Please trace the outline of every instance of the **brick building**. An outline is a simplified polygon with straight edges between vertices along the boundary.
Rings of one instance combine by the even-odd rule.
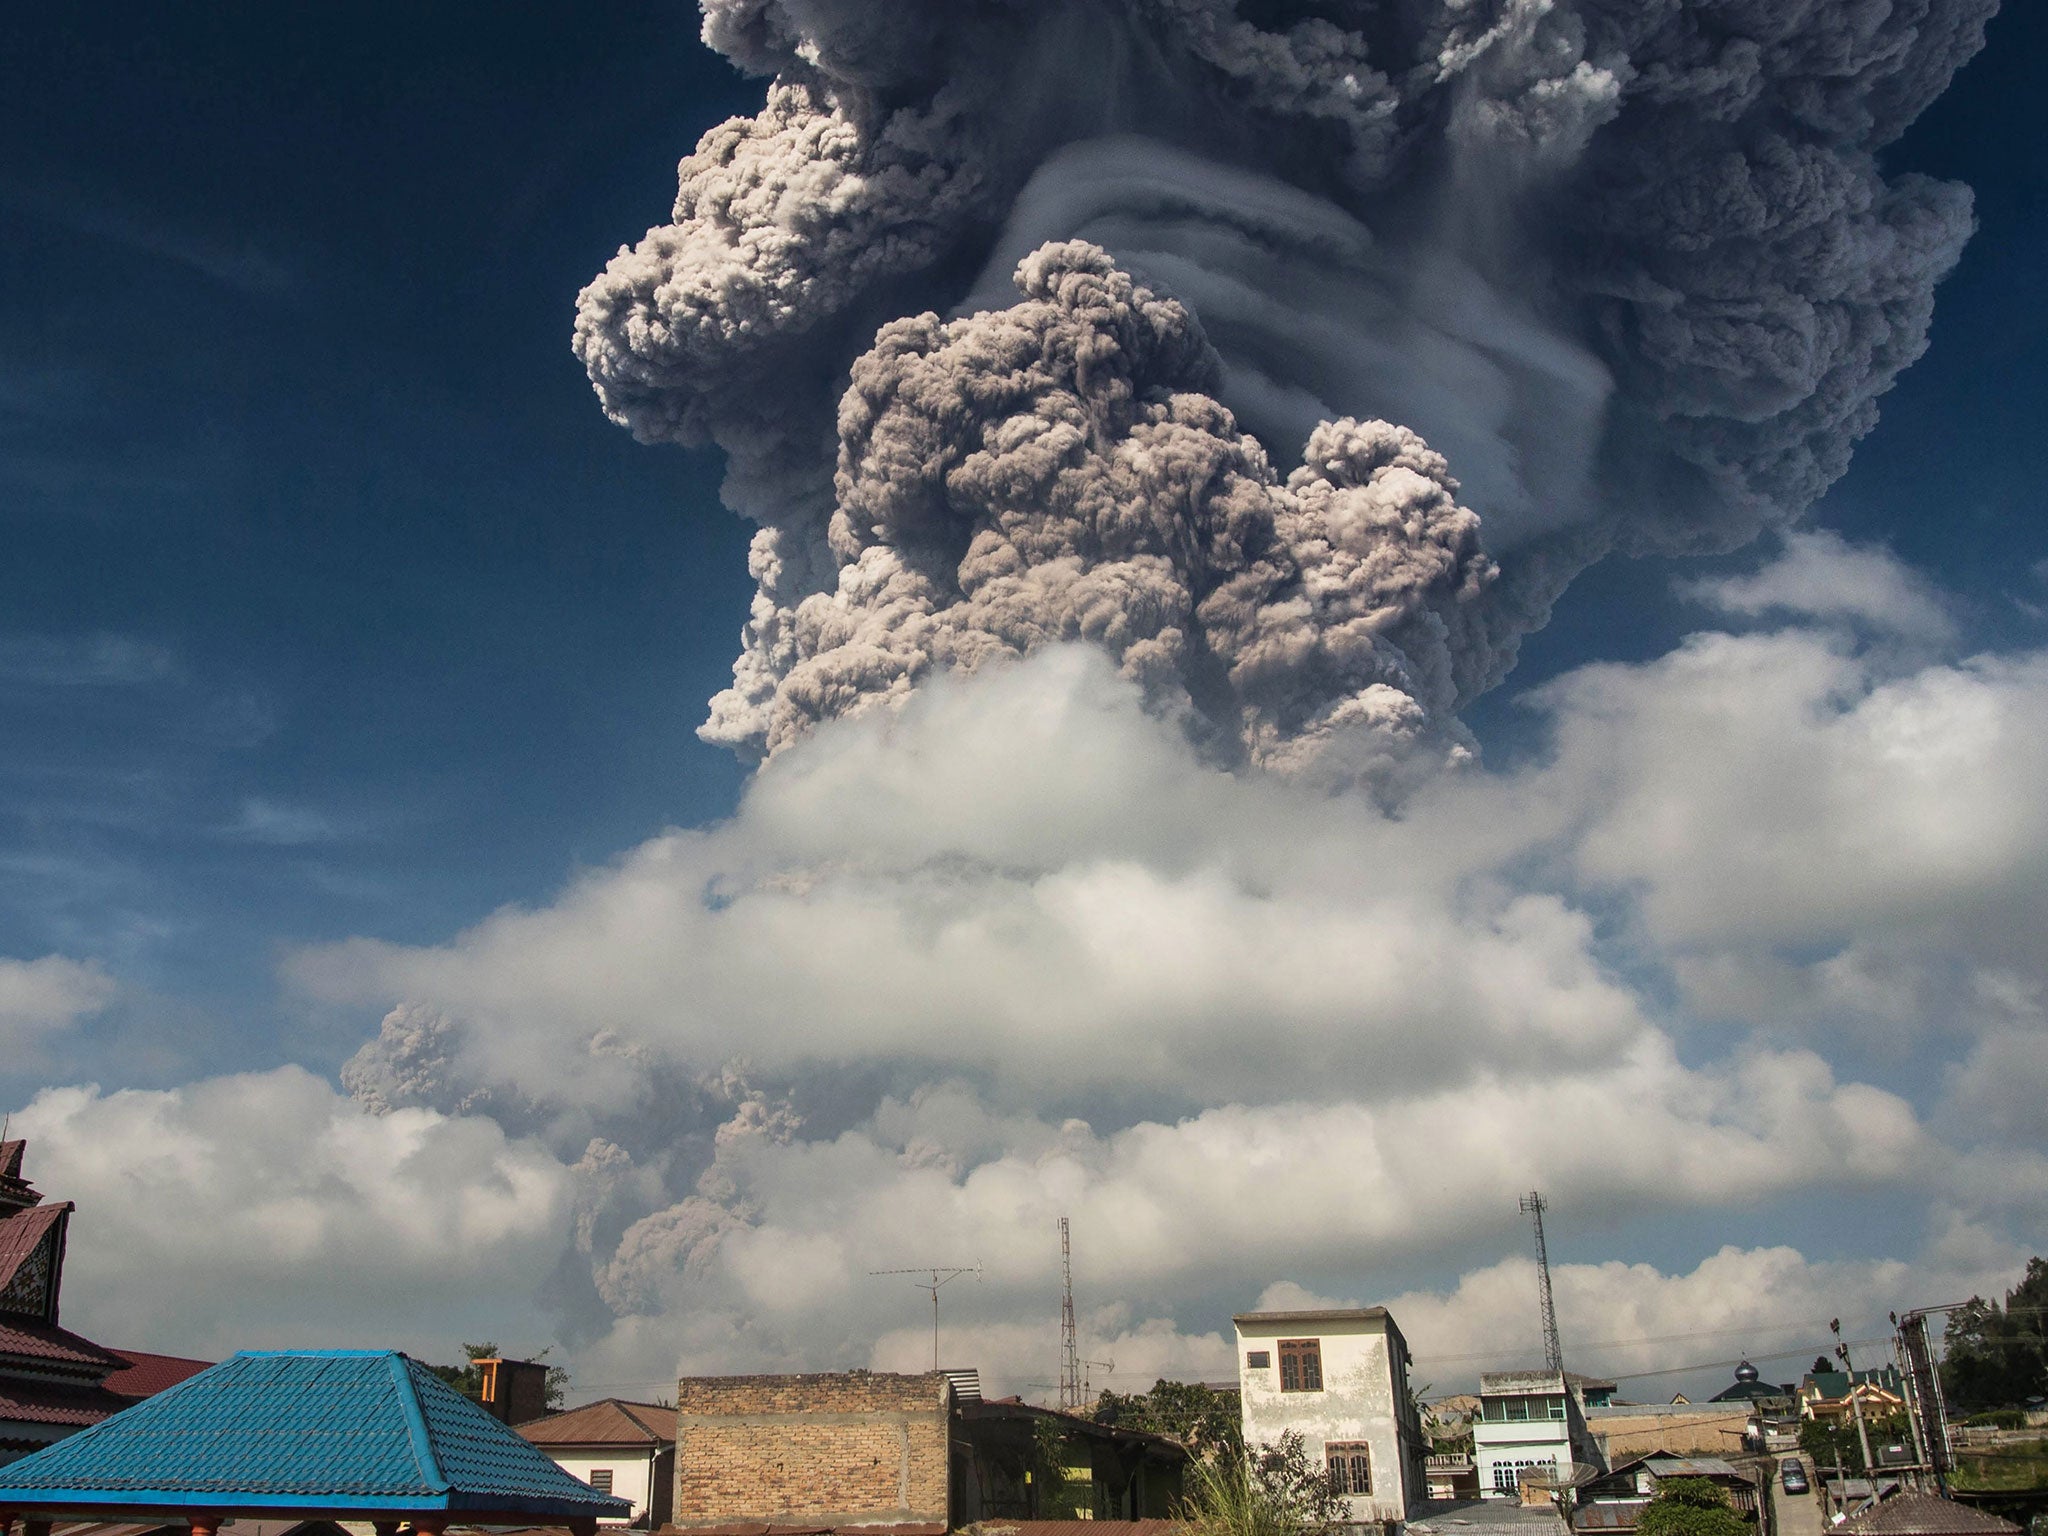
[[[906,1374],[858,1371],[829,1374],[685,1378],[678,1383],[674,1523],[682,1527],[797,1520],[816,1526],[871,1524],[927,1525],[944,1531],[949,1517],[949,1451],[954,1388],[946,1372]]]
[[[853,1370],[848,1373],[687,1378],[678,1383],[673,1525],[701,1531],[794,1524],[813,1530],[887,1526],[900,1536],[933,1535],[986,1518],[1138,1519],[1166,1514],[1177,1502],[1187,1451],[1166,1437],[1118,1428],[1013,1400],[984,1402],[972,1371],[903,1374]]]

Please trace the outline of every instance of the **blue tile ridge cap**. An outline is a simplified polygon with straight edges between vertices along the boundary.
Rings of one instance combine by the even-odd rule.
[[[426,1425],[407,1357],[397,1352],[388,1352],[384,1356],[404,1415],[415,1459],[426,1487],[444,1495],[452,1490],[452,1483],[442,1472]]]

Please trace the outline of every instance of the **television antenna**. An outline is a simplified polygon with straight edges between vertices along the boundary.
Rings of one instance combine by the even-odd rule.
[[[1539,1269],[1540,1296],[1546,1367],[1548,1372],[1561,1374],[1563,1370],[1561,1346],[1557,1325],[1543,1223],[1543,1213],[1548,1207],[1538,1190],[1521,1197],[1519,1205],[1521,1212],[1532,1216]]]
[[[1077,1410],[1084,1407],[1093,1400],[1092,1386],[1085,1374],[1081,1383],[1079,1399],[1074,1406]],[[1102,1368],[1107,1375],[1115,1372],[1115,1362],[1111,1360],[1093,1360],[1082,1358],[1077,1362],[1080,1366]]]
[[[982,1274],[982,1265],[978,1262],[973,1267],[961,1266],[953,1267],[924,1265],[867,1272],[872,1276],[911,1275],[928,1275],[929,1279],[912,1282],[917,1288],[928,1291],[932,1297],[933,1371],[939,1370],[939,1291],[946,1283],[965,1275],[972,1275],[979,1281]]]

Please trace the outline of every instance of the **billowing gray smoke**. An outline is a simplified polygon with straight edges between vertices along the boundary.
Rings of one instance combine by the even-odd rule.
[[[620,254],[582,296],[575,341],[608,412],[646,441],[716,442],[729,455],[728,502],[760,523],[751,560],[759,586],[732,688],[715,700],[705,735],[759,755],[779,750],[817,721],[902,695],[933,667],[972,667],[1061,639],[1089,638],[1220,755],[1347,781],[1417,742],[1458,751],[1457,707],[1500,678],[1570,578],[1602,554],[1726,550],[1799,513],[1841,473],[1881,394],[1924,347],[1934,291],[1971,229],[1967,191],[1912,175],[1886,179],[1875,160],[1978,47],[1996,0],[704,0],[706,42],[773,81],[762,113],[715,128],[683,164],[674,221]]]

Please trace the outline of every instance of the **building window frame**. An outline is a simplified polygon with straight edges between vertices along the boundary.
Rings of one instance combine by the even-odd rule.
[[[1324,1390],[1319,1338],[1277,1340],[1276,1347],[1279,1357],[1280,1389],[1283,1393],[1298,1392],[1319,1392]]]
[[[1333,1492],[1343,1497],[1371,1497],[1373,1492],[1371,1447],[1368,1441],[1330,1442],[1326,1444],[1324,1454],[1325,1466],[1330,1476]]]

